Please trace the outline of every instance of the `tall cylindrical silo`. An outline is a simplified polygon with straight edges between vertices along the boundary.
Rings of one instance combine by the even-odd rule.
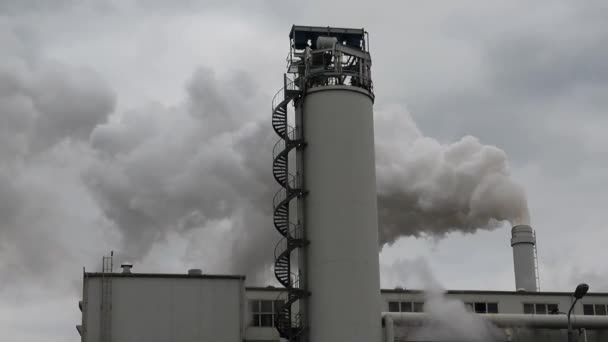
[[[302,150],[304,170],[305,187],[308,192],[304,198],[307,245],[307,285],[311,294],[308,300],[310,341],[328,342],[335,341],[364,342],[379,341],[381,337],[377,213],[372,96],[367,90],[350,86],[340,85],[314,88],[308,91],[303,98],[303,132],[307,147]]]
[[[537,292],[537,280],[535,262],[535,248],[536,240],[532,228],[528,225],[517,225],[512,228],[512,232],[511,245],[513,249],[513,255],[515,276],[516,290],[522,290],[533,292]]]
[[[373,114],[374,93],[371,78],[371,59],[368,49],[367,33],[362,29],[300,26],[293,26],[290,36],[290,52],[288,56],[288,74],[293,74],[293,80],[285,74],[283,90],[273,97],[272,114],[272,126],[279,139],[273,150],[273,176],[280,186],[273,200],[273,224],[282,237],[276,245],[274,271],[276,278],[287,289],[287,300],[280,308],[274,322],[281,337],[293,342],[373,342],[381,340],[379,269]],[[288,105],[294,102],[295,116],[291,117]]]

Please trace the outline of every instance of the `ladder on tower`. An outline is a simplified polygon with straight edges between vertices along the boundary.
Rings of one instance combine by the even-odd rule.
[[[534,229],[533,234],[535,243],[534,244],[534,261],[535,273],[536,287],[537,291],[540,291],[540,281],[539,266],[537,248],[537,243],[535,230]]]
[[[100,342],[111,342],[112,332],[112,283],[113,261],[113,250],[109,256],[104,256],[102,260],[101,289],[100,324]]]

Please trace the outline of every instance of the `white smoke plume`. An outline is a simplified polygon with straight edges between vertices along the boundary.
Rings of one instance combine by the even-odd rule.
[[[444,289],[432,273],[425,259],[419,259],[410,260],[403,259],[395,261],[387,271],[388,275],[402,284],[410,288],[412,284],[424,289],[424,311],[428,316],[428,320],[421,326],[413,327],[395,324],[395,336],[399,339],[415,341],[458,341],[483,342],[504,341],[504,333],[490,322],[467,310],[463,302],[459,300],[447,298]]]
[[[404,110],[391,109],[383,113],[376,122],[378,202],[381,244],[393,242],[401,236],[417,236],[422,234],[441,236],[452,231],[472,233],[479,229],[495,229],[504,221],[509,221],[513,224],[529,223],[529,215],[524,190],[511,179],[506,153],[496,147],[482,144],[475,137],[467,136],[454,143],[443,144],[432,138],[424,136]]]
[[[278,186],[271,177],[271,150],[277,138],[270,126],[269,101],[273,92],[263,94],[247,73],[236,71],[219,76],[207,68],[198,69],[187,84],[184,100],[172,106],[152,102],[121,113],[115,113],[115,94],[94,70],[70,67],[43,58],[21,33],[2,29],[1,42],[4,47],[0,71],[0,251],[3,273],[23,276],[54,268],[49,260],[60,260],[74,270],[86,260],[97,259],[104,249],[114,249],[122,258],[137,262],[145,258],[155,246],[176,235],[191,241],[179,257],[212,272],[233,272],[247,274],[252,283],[268,281],[272,260],[272,250],[280,235],[273,229],[271,199]],[[483,145],[470,136],[447,146],[422,135],[404,109],[378,111],[376,123],[378,183],[381,243],[390,243],[402,236],[426,234],[441,235],[451,230],[467,232],[495,227],[503,220],[526,220],[524,192],[510,180],[505,153],[497,148]],[[77,236],[79,247],[71,243]]]

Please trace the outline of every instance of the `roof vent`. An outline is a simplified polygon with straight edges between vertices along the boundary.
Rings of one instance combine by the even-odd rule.
[[[124,274],[131,274],[131,270],[133,266],[131,263],[125,262],[121,264],[122,272]]]
[[[195,276],[202,275],[202,270],[200,269],[189,269],[188,271],[188,275]]]

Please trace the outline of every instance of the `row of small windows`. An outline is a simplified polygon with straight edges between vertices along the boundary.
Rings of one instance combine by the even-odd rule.
[[[560,313],[559,309],[558,304],[535,303],[525,303],[524,302],[523,307],[524,314],[556,314]]]
[[[249,303],[252,320],[251,325],[255,327],[274,327],[275,318],[284,303],[284,300],[251,300]]]
[[[464,304],[466,305],[465,306],[469,311],[477,313],[498,313],[498,303],[494,302],[468,302]]]
[[[424,304],[423,302],[410,302],[400,301],[402,302],[394,301],[389,301],[388,304],[389,308],[389,312],[423,312],[423,308]]]
[[[607,315],[608,309],[608,304],[583,304],[583,311],[584,315],[603,315],[601,316]]]
[[[250,300],[250,308],[252,320],[252,326],[259,327],[274,327],[274,323],[277,313],[284,304],[284,300]],[[523,310],[524,314],[558,314],[560,313],[558,304],[548,303],[523,303]],[[396,301],[389,301],[388,306],[389,312],[423,312],[424,302]],[[477,313],[498,313],[498,303],[494,302],[466,302],[465,305],[469,311]],[[608,315],[608,304],[583,304],[583,311],[584,315]]]

